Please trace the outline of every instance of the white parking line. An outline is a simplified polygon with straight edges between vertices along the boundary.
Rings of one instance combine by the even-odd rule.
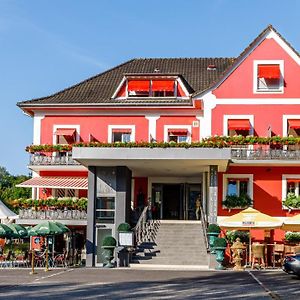
[[[272,299],[280,300],[280,297],[275,294],[264,285],[251,271],[247,271],[256,282],[263,288]]]
[[[75,269],[66,269],[68,270],[64,270],[57,273],[53,273],[47,276],[42,276],[44,277],[37,278],[34,280],[35,282],[38,281],[49,278],[63,274],[67,272],[70,272],[74,270]]]

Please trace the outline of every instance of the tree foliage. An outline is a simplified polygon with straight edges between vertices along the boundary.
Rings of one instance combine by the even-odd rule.
[[[27,188],[24,188],[16,187],[16,185],[30,178],[29,176],[23,175],[19,175],[15,176],[10,174],[4,167],[0,167],[0,200],[4,201],[5,203],[9,200],[21,198],[29,198],[31,194],[31,190]]]

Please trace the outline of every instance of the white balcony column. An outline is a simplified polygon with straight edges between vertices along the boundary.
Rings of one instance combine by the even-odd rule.
[[[41,143],[41,122],[43,118],[44,120],[45,115],[43,114],[35,114],[33,118],[33,144],[36,145],[42,144]]]
[[[154,140],[156,140],[156,123],[157,121],[160,117],[160,115],[146,115],[145,118],[149,121],[148,134],[148,141],[150,142]]]

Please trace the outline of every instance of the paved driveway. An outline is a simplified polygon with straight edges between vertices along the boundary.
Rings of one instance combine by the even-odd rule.
[[[7,299],[131,299],[273,299],[300,299],[299,280],[285,274],[281,271],[277,272],[272,271],[262,272],[202,271],[163,271],[116,269],[79,269],[53,270],[47,273],[42,270],[37,271],[38,275],[29,275],[29,270],[11,270],[5,269],[0,271],[0,299]]]

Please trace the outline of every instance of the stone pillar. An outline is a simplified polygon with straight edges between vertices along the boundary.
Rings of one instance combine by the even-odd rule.
[[[86,265],[87,267],[91,267],[95,266],[95,251],[96,253],[95,242],[96,242],[95,237],[96,232],[95,231],[95,211],[96,189],[96,167],[89,167],[88,170],[88,197],[87,218],[87,222],[86,245]]]
[[[211,165],[209,171],[209,198],[208,217],[208,222],[211,223],[216,223],[217,221],[217,217],[218,197],[218,166],[216,165]]]

